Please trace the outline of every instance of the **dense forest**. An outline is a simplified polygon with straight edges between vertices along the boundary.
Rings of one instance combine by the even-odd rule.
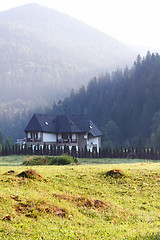
[[[94,121],[103,133],[103,146],[109,146],[114,147],[122,145],[125,146],[132,145],[141,147],[148,146],[154,146],[158,148],[156,139],[160,138],[160,61],[160,56],[158,53],[152,54],[148,52],[145,58],[141,58],[139,54],[131,69],[125,68],[124,70],[118,69],[111,74],[107,73],[97,78],[95,77],[90,81],[87,87],[82,86],[78,91],[72,90],[70,96],[61,101],[53,104],[51,112],[57,114],[67,112],[67,114],[88,114],[90,118]]]

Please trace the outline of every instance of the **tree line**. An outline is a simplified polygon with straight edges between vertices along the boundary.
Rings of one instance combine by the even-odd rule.
[[[77,91],[72,90],[70,96],[61,101],[54,103],[50,112],[56,114],[64,114],[64,110],[68,114],[87,114],[95,123],[103,133],[103,147],[108,146],[113,147],[113,148],[121,145],[126,146],[137,146],[142,149],[147,146],[154,147],[160,151],[160,55],[157,53],[153,53],[147,52],[146,56],[142,58],[139,54],[136,60],[131,68],[126,67],[124,70],[118,68],[111,74],[107,73],[98,77],[94,77],[88,84],[87,87],[83,86]]]

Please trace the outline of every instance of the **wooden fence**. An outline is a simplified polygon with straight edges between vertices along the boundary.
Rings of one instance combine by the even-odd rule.
[[[132,148],[131,151],[129,147],[129,149],[116,149],[118,150],[106,149],[101,150],[98,152],[94,151],[94,152],[87,151],[86,149],[77,151],[73,149],[74,150],[69,150],[68,148],[60,149],[62,148],[57,148],[53,146],[44,146],[43,148],[39,146],[38,145],[33,147],[33,146],[28,147],[26,146],[15,145],[11,147],[3,147],[0,153],[0,156],[19,155],[45,155],[56,156],[64,154],[79,158],[116,158],[127,159],[125,158],[134,159],[141,159],[156,160],[160,160],[160,155],[156,150],[150,149],[145,149],[142,151],[137,151],[137,149]]]

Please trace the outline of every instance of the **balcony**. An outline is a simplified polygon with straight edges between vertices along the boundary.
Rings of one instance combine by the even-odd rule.
[[[41,142],[41,139],[37,139],[27,138],[27,140],[26,138],[27,142]]]
[[[41,139],[34,139],[35,142],[41,142]]]
[[[63,144],[68,143],[77,143],[77,139],[57,139],[57,143],[65,143]]]

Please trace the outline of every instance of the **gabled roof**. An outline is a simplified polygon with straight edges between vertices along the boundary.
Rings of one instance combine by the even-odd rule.
[[[94,136],[98,136],[102,135],[102,134],[92,121],[90,121],[86,115],[69,115],[71,116],[65,115],[59,115],[41,114],[34,114],[25,129],[26,133],[28,131],[38,131],[42,132],[59,133],[74,133],[89,132]]]
[[[25,130],[26,131],[28,131],[27,129],[29,129],[29,131],[38,131],[43,131],[42,127],[36,116],[37,115],[33,115],[33,116],[27,126]]]
[[[102,135],[101,131],[97,128],[95,124],[90,120],[89,123],[90,121],[90,129],[89,133],[91,133],[94,137],[101,136]]]
[[[56,118],[52,115],[40,114],[34,114],[28,124],[25,129],[25,131],[32,131],[49,132],[54,132],[55,128],[54,118]]]

